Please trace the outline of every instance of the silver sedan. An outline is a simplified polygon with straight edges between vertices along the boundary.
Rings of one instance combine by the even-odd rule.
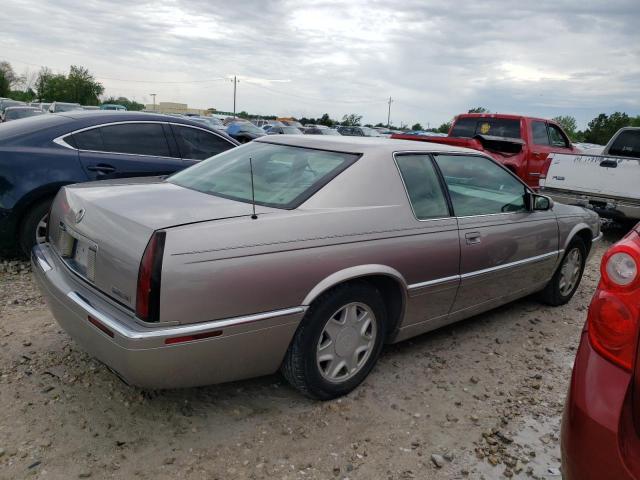
[[[584,208],[558,204],[532,191],[508,170],[476,151],[428,143],[369,138],[282,135],[265,137],[211,158],[166,179],[130,179],[74,185],[62,188],[53,204],[47,243],[33,249],[34,272],[58,322],[77,342],[127,382],[146,388],[174,388],[216,383],[274,373],[280,369],[291,384],[310,397],[326,399],[346,394],[363,381],[375,364],[384,344],[404,340],[536,292],[547,304],[560,305],[570,300],[579,284],[587,256],[600,235],[598,216]]]

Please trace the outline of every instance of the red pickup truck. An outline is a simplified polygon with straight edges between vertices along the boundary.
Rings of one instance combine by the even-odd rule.
[[[568,153],[577,152],[560,126],[551,120],[513,115],[501,114],[486,114],[461,114],[455,118],[448,135],[444,137],[427,136],[411,134],[393,134],[392,138],[431,142],[469,148],[485,152],[511,170],[533,188],[538,189],[540,177],[544,178],[549,166],[547,158],[550,153]]]

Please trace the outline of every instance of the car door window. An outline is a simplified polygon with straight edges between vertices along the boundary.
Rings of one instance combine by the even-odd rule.
[[[436,161],[444,176],[451,198],[456,217],[526,211],[525,197],[526,193],[526,187],[504,169],[489,159],[481,156],[447,155],[436,155]]]
[[[549,138],[545,122],[537,121],[533,121],[532,125],[533,143],[537,145],[550,145]]]
[[[404,183],[412,208],[417,219],[421,220],[448,217],[449,213],[447,203],[434,166],[431,157],[427,155],[400,155],[395,158]]]
[[[199,129],[188,127],[172,125],[182,158],[197,160],[203,160],[212,156],[216,155],[233,147],[234,145],[221,137],[212,133]]]
[[[104,145],[104,151],[118,153],[158,156],[170,157],[169,147],[163,129],[162,124],[156,123],[127,123],[107,126],[100,128]]]
[[[556,125],[549,124],[548,127],[549,135],[551,143],[554,147],[567,148],[570,146],[568,141],[560,129]]]

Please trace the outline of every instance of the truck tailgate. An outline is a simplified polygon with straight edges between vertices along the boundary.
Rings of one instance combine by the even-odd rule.
[[[617,198],[640,201],[640,160],[628,158],[594,155],[555,154],[550,155],[550,165],[544,183],[544,189],[552,189]]]

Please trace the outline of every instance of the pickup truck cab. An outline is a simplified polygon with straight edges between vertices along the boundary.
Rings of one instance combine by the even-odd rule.
[[[546,173],[549,164],[548,157],[551,153],[575,153],[580,152],[572,144],[560,126],[552,120],[514,115],[500,114],[461,114],[455,118],[448,135],[444,137],[436,137],[401,134],[393,134],[392,138],[431,142],[470,148],[485,152],[507,167],[534,189],[539,188],[539,181]]]
[[[640,218],[640,127],[627,127],[619,130],[600,153],[594,154],[588,151],[583,154],[565,154],[553,153],[550,157],[550,164],[546,177],[541,183],[545,194],[562,203],[592,207],[602,217],[616,220],[637,222]]]

